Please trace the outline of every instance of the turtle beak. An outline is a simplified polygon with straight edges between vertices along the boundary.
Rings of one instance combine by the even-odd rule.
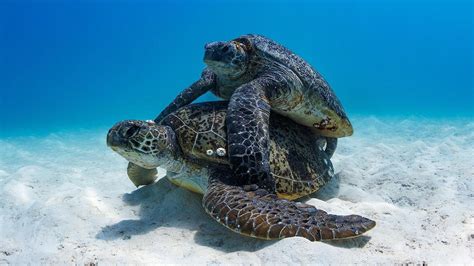
[[[128,141],[141,131],[140,130],[143,125],[143,121],[129,120],[124,120],[126,121],[119,122],[112,127],[109,131],[107,135],[107,145],[112,148],[115,147],[121,147],[123,148],[128,146]],[[146,123],[150,124],[149,122]]]
[[[112,148],[123,148],[128,146],[128,141],[140,130],[140,126],[136,122],[132,121],[125,120],[114,125],[108,132],[106,141],[108,146]]]
[[[123,147],[127,143],[125,139],[120,136],[117,131],[113,130],[113,128],[108,132],[106,141],[107,145],[108,146],[112,148],[117,147]]]
[[[229,48],[225,42],[210,42],[212,43],[207,43],[204,48],[205,48],[204,60],[205,62],[216,61],[221,61],[226,52],[230,49]]]

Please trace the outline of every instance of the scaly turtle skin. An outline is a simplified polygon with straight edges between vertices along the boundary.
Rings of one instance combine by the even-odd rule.
[[[333,169],[327,153],[318,144],[321,138],[313,134],[308,134],[307,129],[277,114],[272,114],[270,121],[270,156],[271,176],[276,184],[276,194],[253,183],[242,185],[236,181],[229,166],[230,162],[225,152],[227,138],[225,121],[227,109],[225,102],[190,105],[167,116],[160,125],[153,122],[130,120],[117,123],[108,133],[107,144],[115,151],[130,161],[128,173],[134,183],[150,183],[156,167],[160,166],[167,170],[167,178],[175,184],[204,195],[203,206],[208,214],[220,223],[233,231],[249,236],[266,239],[277,239],[295,236],[301,236],[313,241],[356,237],[375,226],[375,222],[357,215],[341,216],[329,214],[310,205],[289,201],[315,192],[333,176]]]
[[[269,159],[269,114],[271,110],[289,118],[297,123],[311,128],[320,135],[333,138],[348,136],[353,133],[352,127],[339,101],[330,87],[320,74],[301,58],[279,44],[262,36],[248,34],[228,42],[215,42],[205,45],[205,51],[204,60],[208,67],[203,71],[200,79],[182,92],[154,121],[158,122],[167,115],[188,104],[204,93],[210,90],[219,97],[229,100],[227,124],[227,131],[229,147],[228,154],[235,178],[243,184],[250,180],[258,180],[257,184],[271,191],[275,191],[275,185],[271,177]]]

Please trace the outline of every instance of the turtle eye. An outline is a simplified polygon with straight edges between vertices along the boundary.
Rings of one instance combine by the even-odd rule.
[[[250,50],[251,44],[248,39],[243,38],[239,38],[232,41],[238,47],[246,51]]]
[[[228,52],[229,48],[230,47],[226,45],[222,50],[223,54],[224,53]]]
[[[139,131],[140,127],[136,125],[133,125],[129,127],[124,133],[124,137],[129,138],[133,137],[138,131]]]

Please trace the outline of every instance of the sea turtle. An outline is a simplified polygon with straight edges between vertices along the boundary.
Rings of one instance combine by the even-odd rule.
[[[209,90],[219,97],[230,101],[228,108],[227,128],[228,142],[228,154],[235,178],[243,183],[250,178],[261,186],[273,192],[276,187],[270,174],[269,155],[269,142],[268,129],[270,109],[300,124],[311,128],[322,136],[337,138],[351,135],[353,131],[352,126],[340,102],[328,84],[319,73],[301,58],[286,48],[272,40],[259,35],[248,34],[227,42],[213,42],[205,45],[204,61],[208,67],[201,73],[201,78],[179,94],[175,100],[167,107],[161,113],[154,121],[157,122],[179,108],[190,103]]]
[[[172,183],[198,193],[204,194],[202,204],[208,214],[224,226],[236,232],[249,236],[266,239],[277,239],[295,236],[302,236],[312,241],[348,238],[358,236],[375,226],[375,221],[356,215],[341,216],[329,214],[310,205],[291,201],[316,191],[327,182],[334,174],[330,159],[318,142],[318,135],[308,134],[307,129],[277,114],[272,114],[270,118],[270,157],[271,175],[276,184],[276,194],[255,184],[241,185],[235,182],[225,149],[227,140],[225,119],[227,111],[227,103],[219,102],[188,105],[169,115],[158,124],[152,121],[127,120],[116,124],[110,130],[107,136],[107,145],[131,162],[128,171],[129,176],[135,184],[144,184],[153,182],[157,166],[167,169],[167,177]]]

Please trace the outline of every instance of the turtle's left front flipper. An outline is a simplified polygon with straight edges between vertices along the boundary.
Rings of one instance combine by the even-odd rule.
[[[375,221],[356,215],[341,216],[329,214],[310,205],[276,198],[277,196],[262,189],[253,189],[237,186],[229,185],[221,181],[228,179],[229,172],[221,171],[211,173],[208,190],[203,199],[203,206],[208,214],[224,226],[238,233],[262,239],[279,239],[288,237],[301,236],[313,241],[340,239],[357,237],[375,226]]]
[[[180,108],[189,104],[202,95],[208,91],[215,87],[215,81],[216,81],[214,73],[208,69],[204,69],[199,80],[195,82],[190,86],[184,90],[156,117],[154,121],[158,123],[169,114],[174,112]]]

